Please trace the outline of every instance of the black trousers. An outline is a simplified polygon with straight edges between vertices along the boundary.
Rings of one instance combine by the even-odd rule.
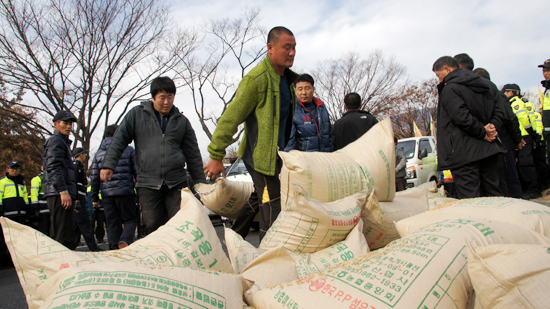
[[[147,188],[137,188],[142,213],[141,215],[144,234],[147,235],[156,230],[163,225],[179,211],[181,207],[181,190],[187,186],[187,182],[183,182],[169,189],[165,184],[158,190]]]
[[[50,232],[51,218],[50,213],[40,213],[38,222],[38,226],[37,229],[44,234],[48,236],[50,236]]]
[[[70,249],[74,250],[76,247],[74,243],[74,233],[73,220],[74,204],[74,200],[72,201],[73,205],[68,209],[63,208],[61,204],[61,199],[59,195],[47,197],[47,202],[51,217],[50,235],[53,239]]]
[[[137,211],[135,203],[135,195],[125,195],[127,196],[105,197],[102,199],[102,203],[106,219],[107,230],[109,249],[114,250],[118,249],[118,245],[119,241],[123,241],[129,246],[133,241],[136,228],[138,222],[137,215]]]
[[[536,168],[537,174],[537,179],[542,190],[547,189],[550,185],[550,175],[549,168],[546,162],[547,144],[545,140],[542,140],[538,147],[534,148],[533,151],[534,164]]]
[[[86,206],[85,200],[80,200],[81,208],[79,212],[73,211],[73,217],[74,221],[73,223],[75,236],[74,241],[75,249],[80,241],[80,235],[82,234],[86,243],[87,247],[92,251],[98,251],[99,249],[97,244],[94,238],[94,233],[93,229],[92,224],[89,219],[88,210]]]
[[[95,222],[95,235],[98,242],[103,242],[104,237],[106,233],[105,230],[106,221],[105,214],[103,209],[103,205],[99,208],[94,208],[94,213],[93,217]],[[99,202],[102,203],[102,201]]]
[[[254,168],[246,163],[244,163],[253,180],[255,192],[257,192],[259,202],[260,218],[259,226],[260,228],[259,236],[260,242],[279,214],[281,210],[280,183],[279,174],[282,166],[282,162],[280,158],[278,158],[275,174],[274,176],[269,176],[258,172],[253,169]]]
[[[503,154],[502,159],[504,174],[507,187],[508,191],[507,194],[503,192],[505,196],[519,199],[523,198],[522,189],[517,170],[516,161],[515,150],[511,150]]]
[[[547,142],[546,152],[545,157],[546,155],[546,162],[549,167],[550,165],[550,147],[548,147],[548,143]],[[544,141],[546,142],[550,140],[550,133],[544,133]]]
[[[243,207],[234,223],[231,228],[244,239],[245,239],[249,232],[254,219],[259,211],[259,200],[256,191],[253,191],[246,205]]]
[[[395,180],[396,188],[396,192],[397,192],[401,191],[406,190],[406,181],[404,177],[396,177]]]
[[[501,166],[499,158],[499,154],[496,154],[478,161],[472,162],[457,168],[451,170],[453,177],[456,190],[459,199],[492,196],[503,196],[499,188],[499,172],[498,170]]]
[[[522,147],[519,151],[518,164],[517,162],[519,178],[522,185],[523,192],[528,193],[537,193],[540,191],[533,153],[533,143],[531,139],[524,138],[526,145]]]

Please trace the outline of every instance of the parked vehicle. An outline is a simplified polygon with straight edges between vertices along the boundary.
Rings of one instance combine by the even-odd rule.
[[[397,147],[403,147],[407,161],[407,188],[416,187],[428,181],[438,181],[437,162],[436,142],[434,136],[423,136],[421,137],[412,137],[398,140]]]
[[[226,172],[226,178],[230,180],[240,181],[247,182],[253,182],[251,176],[247,170],[245,165],[242,159],[241,158],[237,158],[237,159]]]

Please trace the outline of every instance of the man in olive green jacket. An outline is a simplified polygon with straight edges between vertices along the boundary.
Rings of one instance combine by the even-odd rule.
[[[260,241],[281,210],[280,199],[280,186],[279,173],[283,163],[277,154],[277,149],[284,149],[289,138],[296,102],[296,96],[292,85],[297,75],[289,69],[293,64],[296,44],[294,36],[291,31],[283,27],[275,27],[269,31],[267,43],[268,54],[266,58],[246,75],[240,83],[234,98],[218,122],[209,146],[210,160],[204,167],[208,176],[214,178],[221,172],[225,178],[225,171],[222,161],[226,153],[225,149],[231,144],[233,135],[237,132],[239,124],[245,122],[245,130],[238,154],[243,160],[253,180],[255,189],[260,199]]]

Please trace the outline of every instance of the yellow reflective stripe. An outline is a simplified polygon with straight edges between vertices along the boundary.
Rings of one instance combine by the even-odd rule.
[[[270,201],[269,195],[268,191],[267,186],[265,186],[262,199],[262,203],[266,203]]]

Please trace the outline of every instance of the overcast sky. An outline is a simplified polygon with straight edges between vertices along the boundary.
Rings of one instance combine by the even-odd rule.
[[[508,0],[460,1],[422,0],[409,1],[399,0],[352,1],[316,0],[288,1],[284,0],[274,1],[173,1],[173,16],[185,26],[198,25],[211,19],[239,17],[244,8],[261,8],[262,25],[267,29],[281,25],[294,32],[297,43],[297,53],[294,66],[305,71],[313,69],[318,61],[337,58],[350,51],[365,55],[378,48],[387,56],[392,56],[407,69],[406,75],[411,82],[435,77],[431,69],[433,62],[440,56],[467,53],[474,59],[476,67],[483,67],[489,71],[493,81],[499,87],[507,83],[517,83],[522,89],[536,92],[537,86],[543,78],[541,68],[536,67],[550,57],[550,40],[548,20],[548,0],[534,0],[512,1]],[[191,107],[192,103],[178,93],[176,104],[190,119],[196,132],[203,158],[208,155],[206,148],[209,142],[202,130]]]

